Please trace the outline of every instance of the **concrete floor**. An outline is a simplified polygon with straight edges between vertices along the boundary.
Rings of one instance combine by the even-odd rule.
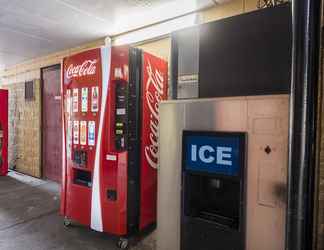
[[[59,208],[59,186],[55,183],[41,180],[11,172],[8,177],[0,177],[0,250],[99,250],[116,250],[116,239],[105,234],[92,231],[85,227],[77,226],[66,228],[63,225],[63,218],[58,214]],[[150,250],[152,248],[148,246],[143,243],[139,244],[132,249]]]

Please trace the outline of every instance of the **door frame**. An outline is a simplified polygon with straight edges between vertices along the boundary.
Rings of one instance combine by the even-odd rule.
[[[63,70],[61,68],[61,63],[57,64],[55,64],[40,68],[40,91],[41,91],[40,95],[41,115],[40,129],[41,131],[40,135],[41,143],[41,153],[40,160],[41,162],[40,175],[42,179],[45,179],[45,173],[44,169],[45,165],[44,160],[45,160],[44,153],[44,117],[45,117],[44,113],[45,111],[43,107],[44,103],[44,81],[43,74],[44,76],[44,71],[51,68]],[[61,78],[60,81],[61,83]]]

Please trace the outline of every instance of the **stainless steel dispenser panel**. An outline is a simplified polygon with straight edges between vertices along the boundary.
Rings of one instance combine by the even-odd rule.
[[[160,103],[160,130],[159,141],[160,145],[158,177],[158,205],[157,250],[180,250],[181,182],[182,130],[235,131],[248,132],[248,147],[247,202],[247,225],[246,250],[283,250],[285,234],[286,197],[287,154],[288,146],[288,117],[289,95],[274,95],[268,96],[202,99],[175,101],[168,101]]]

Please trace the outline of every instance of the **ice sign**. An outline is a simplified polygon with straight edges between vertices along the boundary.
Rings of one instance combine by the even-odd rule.
[[[186,170],[204,172],[227,175],[231,175],[238,176],[241,168],[244,164],[243,160],[245,152],[245,133],[225,132],[184,131],[183,136],[183,154],[184,166]]]
[[[225,165],[232,166],[233,162],[232,161],[232,148],[230,147],[218,146],[214,148],[210,145],[203,145],[199,146],[195,144],[191,144],[191,161],[196,162],[199,160],[204,163],[208,164],[209,163],[213,163],[221,165]]]

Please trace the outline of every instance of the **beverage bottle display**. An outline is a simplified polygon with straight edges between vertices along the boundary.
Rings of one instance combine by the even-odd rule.
[[[92,106],[91,111],[93,112],[97,112],[98,110],[98,87],[92,87]]]
[[[82,88],[81,93],[82,91],[82,95],[81,110],[83,112],[87,112],[88,110],[88,88]]]
[[[78,112],[78,89],[73,89],[73,112]]]
[[[87,136],[86,132],[87,128],[87,122],[85,121],[81,121],[80,124],[80,144],[82,145],[86,145],[86,140]]]
[[[79,144],[79,121],[74,121],[73,132],[73,144],[75,145]]]
[[[66,111],[69,115],[71,112],[71,90],[69,89],[67,90],[66,99]]]
[[[88,145],[90,146],[94,146],[95,144],[95,121],[89,121],[88,124]]]

